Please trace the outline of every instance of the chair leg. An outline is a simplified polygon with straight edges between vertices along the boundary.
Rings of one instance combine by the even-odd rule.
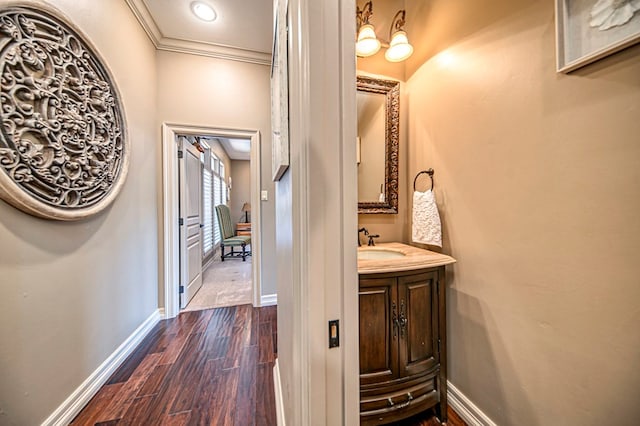
[[[224,244],[221,243],[221,261],[224,262],[225,257],[224,253],[225,249]]]
[[[246,259],[246,255],[245,251],[246,247],[246,244],[243,243],[242,246],[242,257],[243,263]]]

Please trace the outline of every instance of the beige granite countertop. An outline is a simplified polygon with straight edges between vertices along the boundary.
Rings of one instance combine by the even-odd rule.
[[[373,246],[363,246],[358,248],[359,251],[364,250],[385,250],[403,253],[404,257],[385,259],[358,259],[358,274],[365,274],[393,272],[411,270],[447,265],[456,262],[455,258],[439,253],[422,249],[404,244],[395,243],[380,243]]]

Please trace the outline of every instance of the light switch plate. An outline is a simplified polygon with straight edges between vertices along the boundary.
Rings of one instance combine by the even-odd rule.
[[[339,320],[330,320],[329,323],[329,348],[339,347]]]
[[[261,201],[268,201],[268,191],[266,190],[261,190]]]

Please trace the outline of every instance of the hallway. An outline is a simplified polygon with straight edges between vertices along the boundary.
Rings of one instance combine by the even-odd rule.
[[[184,309],[184,311],[193,311],[247,304],[251,304],[253,287],[252,278],[252,259],[250,256],[245,263],[240,260],[232,259],[221,263],[219,251],[217,251],[212,262],[203,272],[203,285]]]
[[[253,308],[250,304],[199,311],[185,312],[173,319],[161,321],[140,345],[113,375],[75,419],[71,425],[210,425],[267,426],[276,424],[272,372],[277,350],[276,307]]]

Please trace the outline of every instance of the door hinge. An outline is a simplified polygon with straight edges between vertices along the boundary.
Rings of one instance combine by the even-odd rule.
[[[180,285],[182,286],[179,286],[179,294],[184,294],[184,290],[185,290],[184,286]]]
[[[179,226],[183,226],[184,224],[184,220],[183,218],[179,218]]]
[[[182,150],[178,150],[178,159],[182,159],[184,155],[184,152]]]

